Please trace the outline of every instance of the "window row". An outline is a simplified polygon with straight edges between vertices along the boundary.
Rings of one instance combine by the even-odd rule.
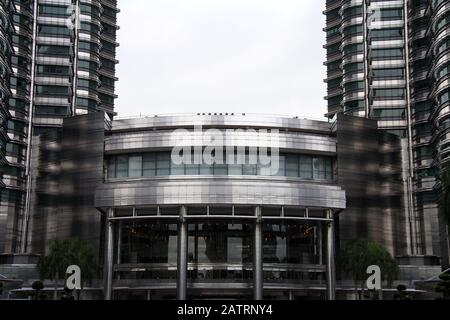
[[[372,70],[372,74],[375,79],[403,79],[405,74],[404,69],[402,68],[391,68],[389,69],[376,69]]]
[[[387,89],[375,89],[373,94],[374,98],[392,98],[401,99],[405,98],[406,94],[406,90],[402,88],[391,88]]]
[[[185,164],[177,165],[172,161],[170,152],[155,152],[151,153],[113,156],[107,160],[107,178],[112,179],[150,177],[178,175],[190,175],[194,176],[203,175],[232,176],[230,175],[245,176],[279,176],[301,178],[307,180],[333,180],[333,160],[331,157],[319,156],[285,154],[280,155],[278,163],[274,162],[275,156],[272,160],[273,164],[271,169],[270,164],[266,166],[259,164],[250,164],[247,154],[245,164],[216,164],[211,165],[205,164]]]
[[[405,119],[406,117],[406,109],[404,108],[394,108],[390,109],[377,109],[373,110],[374,118],[381,119]]]
[[[371,58],[375,59],[394,58],[403,58],[403,49],[401,48],[392,48],[388,49],[375,49],[371,50],[370,55]]]
[[[403,29],[394,28],[392,29],[377,29],[371,30],[369,35],[372,40],[382,40],[402,39],[403,37]]]

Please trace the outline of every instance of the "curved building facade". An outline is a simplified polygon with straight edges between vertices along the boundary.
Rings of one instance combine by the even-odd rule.
[[[437,219],[436,200],[434,188],[436,172],[432,165],[431,138],[431,129],[429,120],[432,107],[430,96],[432,90],[433,82],[429,77],[432,60],[428,52],[431,45],[431,37],[429,32],[430,20],[429,1],[415,1],[410,4],[409,20],[410,58],[410,74],[411,92],[412,138],[414,178],[414,206],[418,222],[415,226],[416,230],[416,241],[417,245],[416,254],[439,254],[439,236],[435,229],[438,224]],[[425,232],[424,230],[429,230],[432,225],[433,232]]]
[[[420,158],[425,169],[432,172],[427,176],[424,184],[426,188],[419,199],[425,211],[431,211],[436,212],[439,207],[435,204],[440,202],[439,192],[442,187],[440,181],[437,177],[444,172],[448,171],[450,167],[449,141],[450,137],[449,125],[450,121],[450,86],[449,82],[450,76],[450,28],[449,24],[450,20],[450,1],[433,1],[427,11],[429,17],[431,22],[431,30],[429,36],[432,40],[428,56],[431,61],[429,76],[431,77],[433,85],[432,85],[429,96],[431,105],[428,129],[430,141],[425,150],[425,154]],[[441,252],[446,253],[444,260],[444,265],[450,265],[449,256],[449,234],[445,219],[442,214],[439,216],[440,222],[439,230],[435,230],[436,234],[440,234],[440,238],[433,238],[433,246],[440,246]]]
[[[34,142],[37,147],[33,161],[33,187],[28,246],[36,253],[46,253],[49,239],[77,238],[88,242],[98,254],[99,265],[104,265],[105,295],[107,299],[233,298],[280,299],[309,298],[334,298],[334,254],[349,241],[359,238],[369,238],[383,245],[397,258],[410,251],[408,220],[404,211],[405,195],[401,174],[404,155],[400,152],[402,140],[377,128],[377,121],[358,117],[339,115],[335,122],[315,121],[296,118],[229,114],[206,114],[175,116],[157,116],[129,119],[106,120],[103,111],[64,119],[60,135],[43,134]]]
[[[179,117],[161,117],[114,121],[105,139],[105,181],[95,192],[95,205],[103,214],[105,232],[107,298],[123,299],[135,296],[160,298],[241,297],[289,299],[296,295],[325,296],[333,282],[330,278],[334,272],[334,248],[333,226],[335,214],[345,208],[345,193],[337,184],[334,176],[336,161],[336,144],[328,123],[304,120],[242,116],[183,116]],[[196,150],[204,153],[210,140],[208,130],[220,138],[228,154],[213,164],[195,163],[174,164],[171,151],[176,147],[182,147],[184,152],[194,155]],[[279,147],[279,164],[274,171],[259,163],[249,163],[250,150]],[[238,149],[243,150],[245,161],[237,165]]]

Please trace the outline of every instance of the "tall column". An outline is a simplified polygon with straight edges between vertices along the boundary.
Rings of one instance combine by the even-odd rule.
[[[318,256],[318,263],[319,265],[323,265],[323,237],[322,232],[323,226],[321,222],[319,222],[317,228],[317,238]]]
[[[253,270],[253,279],[254,285],[253,283],[254,293],[254,300],[263,300],[263,259],[262,236],[262,229],[261,210],[260,206],[255,208],[255,213],[257,217],[254,228],[254,236],[253,257],[254,261]]]
[[[335,242],[334,231],[334,222],[331,221],[326,224],[327,230],[327,247],[326,254],[327,270],[326,274],[327,280],[327,300],[336,300],[336,280],[335,257],[335,245],[334,240]],[[329,219],[333,219],[333,214],[331,210],[328,210],[327,217]]]
[[[114,223],[109,219],[113,217],[113,209],[108,209],[106,220],[105,239],[105,244],[106,252],[105,250],[104,273],[104,300],[112,300],[113,282],[113,267],[114,263],[113,259],[114,255]]]
[[[116,262],[119,266],[121,263],[121,258],[122,236],[123,223],[122,221],[118,221],[117,232],[117,253]]]
[[[21,252],[22,254],[26,254],[28,250],[28,243],[29,223],[32,207],[31,209],[32,193],[32,167],[31,159],[33,155],[33,131],[34,105],[35,89],[36,67],[37,30],[38,28],[38,1],[35,0],[33,6],[33,33],[32,44],[31,73],[31,77],[28,122],[28,130],[25,169],[26,187],[24,216],[22,219]]]
[[[122,241],[122,235],[123,223],[122,221],[118,221],[117,225],[116,244],[117,242],[116,264],[119,265],[121,264],[121,259],[122,251],[121,253]],[[116,276],[116,279],[120,280],[121,278],[120,273],[119,272]]]
[[[188,226],[185,218],[186,212],[186,208],[183,206],[180,211],[180,221],[178,227],[178,237],[177,260],[177,300],[187,300],[187,269],[188,247]]]

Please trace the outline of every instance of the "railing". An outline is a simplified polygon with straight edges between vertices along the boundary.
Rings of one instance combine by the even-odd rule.
[[[274,118],[280,118],[293,119],[306,120],[326,122],[331,122],[328,118],[324,117],[323,118],[311,117],[302,117],[290,115],[280,114],[251,113],[230,113],[208,112],[201,112],[199,113],[179,113],[157,114],[145,114],[133,115],[121,117],[115,117],[114,120],[127,120],[148,118],[167,117],[184,117],[207,116],[230,116],[243,117],[247,116],[251,117]]]

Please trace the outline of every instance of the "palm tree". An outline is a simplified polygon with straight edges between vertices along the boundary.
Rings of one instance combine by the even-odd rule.
[[[47,278],[53,280],[54,284],[54,299],[57,300],[57,285],[62,276],[65,276],[67,268],[71,265],[76,265],[80,267],[82,275],[82,288],[85,282],[90,281],[95,273],[94,255],[88,243],[77,239],[67,239],[65,240],[51,240],[49,247],[49,254],[41,259],[38,266],[41,279]],[[79,297],[81,294],[81,289],[79,293]]]
[[[359,286],[364,293],[364,284],[368,276],[366,272],[368,267],[372,265],[377,265],[381,268],[382,274],[382,279],[392,283],[398,274],[398,267],[396,262],[389,252],[382,246],[372,241],[365,239],[357,239],[348,243],[338,256],[338,265],[341,271],[344,276],[349,276],[354,280],[355,295],[360,301],[362,296],[358,291]]]
[[[64,275],[68,266],[70,265],[68,259],[68,252],[69,246],[67,241],[51,240],[49,244],[49,254],[41,258],[39,262],[38,267],[41,279],[49,279],[53,281],[54,285],[54,300],[57,300],[58,292],[58,284],[60,277]]]
[[[71,264],[79,266],[81,270],[82,275],[81,280],[81,289],[77,293],[78,299],[80,299],[81,294],[85,284],[91,281],[96,271],[96,266],[94,262],[94,255],[91,247],[87,242],[75,239],[72,239],[69,244],[70,247],[68,252],[69,254],[69,261],[71,261]]]

